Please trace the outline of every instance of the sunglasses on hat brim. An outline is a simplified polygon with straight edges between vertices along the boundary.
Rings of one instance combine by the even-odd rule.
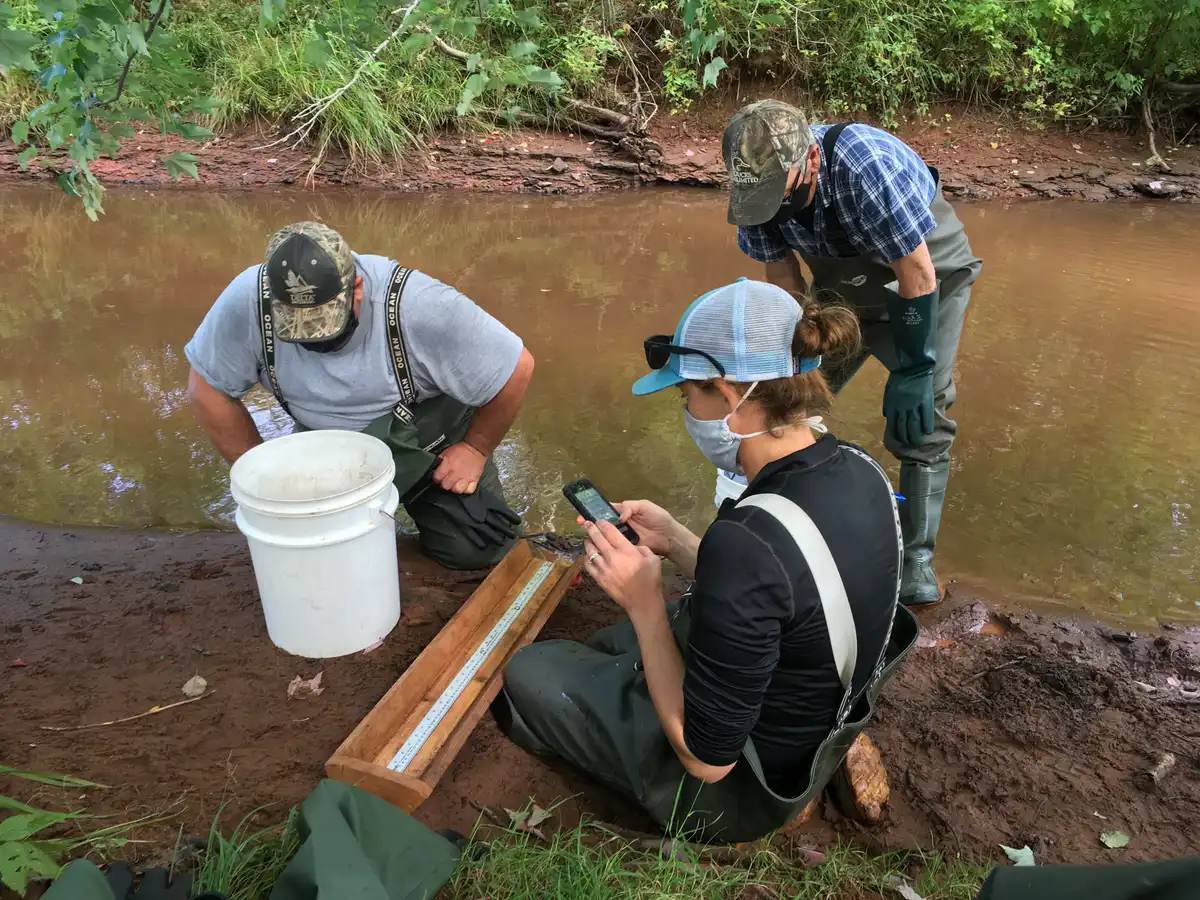
[[[668,363],[671,355],[683,356],[688,355],[693,355],[702,357],[715,367],[721,377],[725,377],[726,371],[723,365],[711,355],[703,351],[674,344],[672,335],[654,335],[644,340],[644,349],[647,365],[654,371],[663,369]]]

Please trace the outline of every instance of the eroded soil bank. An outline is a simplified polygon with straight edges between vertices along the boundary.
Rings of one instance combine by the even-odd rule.
[[[186,834],[204,834],[223,802],[227,828],[258,805],[273,804],[259,820],[280,820],[320,779],[324,761],[478,584],[482,576],[441,571],[402,543],[403,614],[400,627],[370,654],[314,663],[286,655],[268,641],[243,538],[229,533],[59,529],[0,519],[0,755],[6,764],[43,771],[67,772],[111,786],[82,796],[45,789],[38,800],[129,819],[154,812],[172,817],[161,826],[143,829],[131,852],[146,860],[171,852],[181,824]],[[992,610],[961,596],[923,621],[923,641],[889,688],[870,734],[882,749],[893,795],[882,825],[867,830],[841,820],[831,806],[790,839],[816,845],[843,836],[873,850],[934,846],[983,861],[999,855],[999,844],[1031,846],[1044,863],[1158,859],[1200,853],[1200,727],[1189,691],[1200,679],[1200,630],[1176,627],[1145,635]],[[565,768],[546,765],[512,746],[485,719],[418,816],[434,826],[470,831],[480,803],[497,810],[570,798],[558,812],[567,824],[582,813],[634,829],[648,826],[626,801]],[[620,611],[594,588],[584,583],[569,592],[542,636],[579,638],[614,620]],[[71,733],[44,730],[121,718],[182,699],[181,686],[196,673],[205,676],[214,696],[129,723]],[[319,696],[288,700],[288,682],[322,672],[326,689]],[[1157,786],[1141,776],[1166,753],[1175,754],[1175,769]],[[1105,850],[1098,837],[1111,829],[1131,835],[1127,851]],[[27,784],[6,787],[29,800]]]
[[[359,186],[401,191],[454,190],[564,194],[655,184],[724,185],[725,177],[720,155],[720,134],[732,106],[715,105],[686,116],[662,116],[653,123],[649,142],[639,140],[635,147],[579,135],[525,131],[441,135],[404,159],[378,164],[356,164],[335,154],[316,164],[308,149],[272,145],[278,136],[268,131],[231,132],[199,145],[149,131],[126,141],[115,159],[98,161],[92,168],[105,183],[172,185],[161,159],[182,148],[199,156],[200,187],[219,189],[250,189],[295,184]],[[1145,165],[1150,152],[1139,137],[1102,131],[1074,135],[1054,126],[1041,130],[979,112],[939,111],[898,130],[940,172],[947,194],[967,199],[1071,198],[1095,201],[1134,197],[1200,202],[1200,144],[1164,150],[1171,170]],[[35,165],[27,174],[20,171],[12,143],[0,141],[0,182],[52,178],[53,170]]]

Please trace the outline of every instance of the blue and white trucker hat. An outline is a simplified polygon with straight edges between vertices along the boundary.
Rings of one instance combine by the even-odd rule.
[[[821,358],[801,359],[792,355],[792,346],[795,330],[802,314],[801,305],[786,290],[768,283],[740,278],[733,283],[706,293],[691,304],[681,318],[674,335],[672,345],[706,354],[719,362],[725,368],[724,379],[744,383],[786,378],[819,368]],[[689,380],[706,381],[723,377],[710,360],[698,353],[684,354],[672,352],[665,366],[639,379],[633,386],[633,394],[641,396],[663,390]]]

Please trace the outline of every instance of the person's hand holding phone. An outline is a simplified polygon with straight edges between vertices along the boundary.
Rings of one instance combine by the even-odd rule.
[[[614,508],[621,514],[620,523],[629,525],[638,535],[642,545],[647,547],[659,556],[668,556],[671,548],[673,535],[680,526],[676,520],[663,508],[647,500],[635,500],[613,503]]]

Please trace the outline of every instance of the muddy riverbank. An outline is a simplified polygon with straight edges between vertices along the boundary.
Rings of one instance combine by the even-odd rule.
[[[161,160],[172,151],[187,150],[199,158],[200,187],[218,189],[259,189],[285,185],[354,186],[399,191],[455,190],[572,194],[647,185],[724,186],[725,176],[720,157],[721,130],[730,109],[718,106],[685,116],[660,117],[653,125],[650,144],[640,143],[636,149],[588,136],[523,130],[485,133],[444,133],[405,158],[380,164],[356,164],[335,152],[318,163],[307,149],[271,145],[277,136],[268,130],[227,133],[199,145],[148,131],[126,141],[115,159],[97,160],[92,169],[108,184],[172,185]],[[1040,129],[980,112],[941,111],[897,129],[940,172],[948,195],[967,199],[1068,198],[1092,201],[1139,197],[1200,202],[1200,144],[1163,150],[1172,170],[1146,166],[1149,151],[1139,137],[1117,132],[1070,133],[1058,127]],[[53,179],[53,168],[35,165],[22,174],[11,142],[0,142],[0,182]]]
[[[106,790],[64,797],[47,788],[38,799],[128,819],[149,813],[168,814],[168,823],[143,830],[132,854],[151,859],[173,848],[178,829],[202,835],[223,803],[228,825],[261,804],[273,804],[259,819],[279,819],[319,780],[325,759],[474,589],[481,576],[441,571],[402,543],[403,614],[401,625],[375,652],[316,663],[287,656],[268,641],[243,540],[231,533],[63,529],[0,519],[0,746],[6,765],[70,773],[107,784]],[[1195,706],[1183,693],[1200,679],[1200,630],[1180,627],[1136,635],[1096,626],[986,610],[960,593],[949,608],[923,621],[924,639],[888,690],[871,734],[883,752],[893,791],[884,824],[868,831],[847,824],[830,808],[799,832],[799,841],[820,843],[841,836],[874,850],[933,846],[980,860],[998,856],[999,844],[1031,846],[1044,862],[1158,859],[1200,852],[1200,739]],[[539,762],[508,744],[485,719],[419,815],[432,825],[468,831],[478,816],[471,803],[512,808],[570,798],[559,812],[567,821],[584,813],[630,827],[647,826],[624,800],[568,770]],[[617,617],[617,609],[586,583],[570,591],[542,636],[580,638]],[[214,696],[127,724],[61,733],[44,729],[117,719],[182,699],[181,686],[196,673],[206,678]],[[325,689],[320,696],[288,700],[288,682],[322,671]],[[1139,776],[1168,751],[1178,762],[1162,784],[1148,784]],[[1131,835],[1127,851],[1105,850],[1098,836],[1114,829]]]

